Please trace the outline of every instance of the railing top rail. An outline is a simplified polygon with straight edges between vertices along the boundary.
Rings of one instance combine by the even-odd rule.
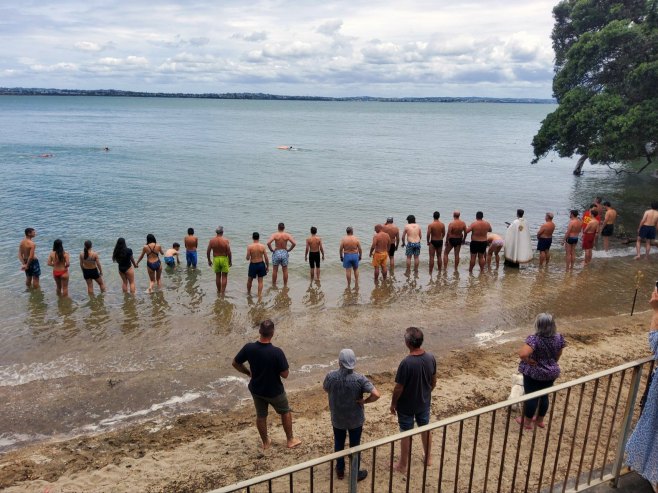
[[[440,428],[481,415],[501,409],[545,395],[554,393],[630,369],[641,366],[651,361],[654,357],[651,356],[632,361],[621,365],[560,384],[530,394],[526,394],[518,398],[503,401],[468,412],[454,416],[411,430],[395,434],[338,452],[300,463],[224,487],[213,490],[207,493],[227,493],[245,488],[307,469],[354,453],[361,452],[397,441],[403,438]]]

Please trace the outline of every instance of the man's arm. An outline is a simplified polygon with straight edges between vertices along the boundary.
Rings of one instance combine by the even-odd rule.
[[[249,261],[250,261],[251,257],[251,252],[249,247],[247,247],[246,260]]]
[[[289,370],[287,369],[279,373],[281,378],[287,379],[287,378],[289,375]]]
[[[375,249],[375,241],[376,235],[373,239],[370,249],[369,254],[370,257],[372,257]]]
[[[431,225],[428,225],[426,235],[426,244],[429,245],[430,245],[431,241]]]
[[[431,389],[434,390],[436,386],[437,380],[437,376],[435,372],[432,376],[431,383]]]
[[[306,240],[305,257],[305,261],[309,260],[308,259],[308,254],[310,250],[310,246],[309,239]]]
[[[137,266],[141,260],[144,256],[146,252],[146,247],[143,247],[142,251],[138,259],[135,263]]]
[[[391,414],[395,415],[396,413],[397,403],[399,398],[402,394],[404,387],[402,384],[396,383],[395,387],[394,387],[391,401],[390,410]]]
[[[402,246],[405,246],[405,241],[407,233],[407,228],[405,227],[401,238],[401,242]]]
[[[321,238],[319,241],[319,250],[321,254],[323,262],[325,260],[325,256],[323,246]]]
[[[363,259],[362,258],[362,248],[360,242],[361,241],[357,241],[357,247],[359,255],[359,260]]]
[[[211,247],[211,242],[209,242],[208,245],[206,253],[207,257],[207,261],[209,266],[212,266],[212,262],[210,257]]]
[[[232,253],[231,248],[229,243],[227,246],[227,255],[229,263],[229,267],[233,266],[232,265]]]
[[[239,363],[234,359],[232,362],[232,366],[239,372],[251,377],[251,373],[250,369],[246,367],[243,363]]]
[[[290,252],[295,248],[296,244],[296,243],[294,239],[291,235],[288,235],[288,240],[291,244],[290,248],[286,250],[289,252]]]
[[[269,270],[269,260],[267,252],[265,248],[263,248],[263,256],[266,268],[266,270]]]
[[[272,252],[274,252],[274,251],[271,246],[272,242],[274,242],[274,235],[272,235],[266,244],[267,248]]]
[[[541,237],[542,233],[543,235],[545,231],[545,227],[544,224],[541,225],[537,233],[537,237]]]
[[[373,387],[371,391],[369,396],[365,399],[362,398],[357,400],[357,403],[362,406],[367,403],[370,403],[375,401],[379,399],[380,398],[380,394],[378,390],[377,389]]]
[[[341,240],[339,248],[339,252],[340,260],[343,261],[343,257],[344,245],[342,240]]]

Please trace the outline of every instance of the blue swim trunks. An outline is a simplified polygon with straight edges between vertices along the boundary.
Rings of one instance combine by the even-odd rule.
[[[656,228],[653,226],[643,225],[640,229],[638,235],[640,239],[647,240],[654,240],[656,237]]]
[[[175,259],[172,255],[171,257],[164,257],[164,261],[167,266],[171,267],[175,267],[176,264]]]
[[[256,263],[250,263],[248,270],[248,277],[253,279],[259,277],[265,277],[267,274],[267,270],[265,262],[260,262]]]
[[[196,250],[194,251],[186,251],[186,259],[187,267],[191,266],[196,268],[198,256],[197,257],[197,252]]]
[[[26,277],[36,277],[36,278],[40,277],[41,272],[40,265],[38,259],[32,259],[28,265],[25,271]]]
[[[343,266],[346,269],[354,268],[352,269],[358,269],[359,263],[359,254],[357,253],[346,253],[345,255],[344,253]]]
[[[421,243],[419,242],[408,242],[406,245],[405,255],[408,257],[411,256],[418,256],[420,255]]]
[[[537,249],[539,251],[545,251],[549,250],[552,244],[552,238],[538,238]]]
[[[287,267],[289,259],[289,252],[284,249],[277,249],[272,255],[272,264],[275,266],[281,265],[283,267]]]

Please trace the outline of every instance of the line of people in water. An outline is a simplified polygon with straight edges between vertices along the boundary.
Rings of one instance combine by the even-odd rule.
[[[458,269],[461,249],[470,233],[470,273],[478,263],[480,270],[491,269],[492,260],[499,269],[500,253],[505,246],[505,238],[493,232],[482,211],[476,212],[475,221],[468,225],[462,220],[460,211],[455,210],[447,227],[440,219],[440,213],[436,211],[424,234],[414,215],[406,216],[407,223],[401,231],[390,216],[385,223],[375,225],[369,252],[376,284],[381,276],[384,281],[395,266],[395,253],[402,246],[406,260],[406,271],[418,270],[423,236],[429,251],[429,275],[447,268],[452,251],[454,258],[454,269]],[[112,254],[112,261],[117,263],[123,291],[136,293],[135,270],[145,258],[149,279],[148,293],[161,286],[163,263],[171,268],[180,265],[180,244],[175,242],[166,250],[150,232],[136,261],[124,238],[118,238]],[[566,270],[574,267],[577,243],[582,240],[585,266],[591,261],[593,248],[599,234],[603,239],[603,247],[607,251],[618,213],[609,203],[597,198],[581,219],[577,210],[570,210],[570,219],[564,237]],[[271,235],[266,243],[261,243],[259,232],[252,233],[252,243],[248,245],[245,258],[248,263],[247,293],[251,295],[253,280],[257,280],[257,294],[260,299],[263,291],[263,279],[272,267],[272,284],[276,286],[280,267],[285,287],[288,282],[289,253],[297,246],[295,239],[285,229],[285,223],[279,223],[276,232]],[[224,237],[224,227],[218,226],[214,237],[209,241],[206,251],[207,264],[215,271],[217,292],[224,296],[233,259],[230,241]],[[363,256],[363,246],[350,225],[339,244],[339,257],[346,274],[347,287],[359,283],[359,265]],[[36,253],[36,229],[28,227],[17,251],[28,287],[38,288],[41,270]],[[46,262],[52,269],[58,295],[68,296],[70,256],[64,249],[62,240],[56,239]],[[104,292],[103,268],[98,253],[93,250],[92,241],[86,240],[78,261],[90,295],[94,292],[94,281]],[[506,262],[517,266],[532,259],[529,230],[523,218],[524,210],[517,209],[517,219],[508,227],[515,244],[523,231],[527,237],[525,256],[516,245],[505,248]],[[644,241],[647,259],[658,227],[658,202],[653,202],[640,221],[636,247],[638,260],[641,256],[641,246]],[[306,240],[304,259],[309,263],[311,281],[320,279],[320,265],[325,259],[325,249],[316,227],[311,227],[310,235]],[[543,223],[536,232],[540,267],[548,264],[555,230],[552,212],[547,212]],[[199,240],[192,227],[183,240],[187,268],[197,269]]]

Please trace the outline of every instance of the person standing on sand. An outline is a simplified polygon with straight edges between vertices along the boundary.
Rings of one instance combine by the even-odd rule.
[[[272,284],[276,287],[279,264],[282,268],[284,287],[287,287],[288,277],[288,273],[289,253],[295,248],[296,243],[293,237],[285,231],[285,226],[283,222],[278,223],[278,231],[271,236],[267,243],[267,247],[272,253],[272,263],[273,267]],[[273,250],[272,243],[276,246]],[[290,243],[290,247],[288,249],[288,243]]]
[[[401,240],[401,244],[404,248],[406,239],[406,247],[405,251],[406,259],[406,272],[409,273],[411,266],[411,257],[414,256],[414,271],[417,272],[419,265],[419,258],[421,247],[422,229],[416,222],[415,215],[407,215],[407,224],[404,229]]]
[[[651,245],[651,241],[656,239],[656,229],[658,225],[658,201],[651,202],[651,209],[645,211],[639,226],[636,246],[637,254],[635,258],[636,260],[641,258],[641,243],[643,239],[645,242],[646,258],[648,261]]]
[[[464,221],[460,220],[460,211],[456,210],[453,213],[453,220],[449,223],[446,237],[447,241],[443,259],[443,263],[446,269],[447,269],[449,254],[452,249],[454,249],[454,260],[455,264],[454,269],[457,270],[459,263],[459,256],[461,245],[465,242],[466,236],[466,231],[467,227]]]
[[[263,449],[269,449],[272,443],[268,435],[267,426],[268,407],[271,405],[280,416],[287,440],[287,448],[295,448],[301,444],[301,440],[293,436],[291,411],[281,378],[287,379],[289,372],[289,366],[283,351],[271,343],[275,329],[273,322],[268,319],[260,323],[258,341],[246,344],[238,353],[231,364],[236,370],[250,377],[248,387],[252,395],[257,415],[256,424],[262,443]],[[243,364],[246,362],[250,363],[248,368]]]
[[[610,201],[605,201],[603,204],[605,208],[605,214],[603,217],[603,223],[601,231],[601,235],[603,238],[604,251],[609,251],[609,242],[610,238],[614,233],[614,225],[616,221],[617,217],[617,212],[611,205]]]
[[[143,247],[142,251],[136,263],[136,268],[144,256],[146,255],[147,271],[149,278],[149,287],[147,291],[150,294],[156,284],[158,288],[162,287],[161,279],[162,271],[162,264],[158,254],[164,255],[165,252],[160,244],[158,244],[154,235],[150,233],[147,234],[146,243]]]
[[[323,246],[321,237],[317,236],[317,228],[314,226],[310,228],[311,236],[306,239],[305,261],[309,261],[310,269],[310,280],[313,281],[315,277],[316,281],[320,281],[320,261],[325,259]]]
[[[188,228],[187,235],[184,239],[184,243],[186,251],[186,263],[188,268],[192,267],[195,270],[197,266],[198,256],[197,248],[198,250],[198,238],[194,234],[194,228]]]
[[[598,210],[594,207],[591,211],[591,218],[583,232],[582,241],[582,247],[584,251],[584,265],[588,265],[591,261],[592,257],[592,251],[597,233],[599,231]]]
[[[394,223],[394,217],[388,217],[384,226],[383,227],[384,231],[388,233],[390,238],[390,244],[388,253],[389,261],[389,269],[392,276],[394,271],[395,263],[394,256],[399,246],[400,240],[400,232],[398,227]]]
[[[405,332],[405,344],[410,353],[402,361],[397,370],[390,408],[391,415],[397,414],[400,432],[413,429],[415,421],[418,426],[428,425],[430,416],[431,394],[435,387],[437,378],[435,356],[421,348],[424,337],[422,330],[416,327],[408,327]],[[401,442],[400,457],[398,462],[394,464],[394,470],[406,474],[409,466],[408,461],[410,450],[411,438],[403,438]],[[421,435],[425,458],[425,466],[431,465],[431,436],[428,431]]]
[[[550,259],[550,248],[552,244],[554,229],[555,231],[555,225],[553,221],[553,213],[547,212],[545,216],[545,222],[539,229],[537,233],[537,249],[539,252],[539,263],[540,267],[546,264],[547,266]]]
[[[29,288],[39,289],[39,280],[41,273],[40,265],[36,255],[36,246],[34,241],[33,241],[37,234],[35,228],[26,228],[24,232],[26,237],[20,242],[18,252],[18,258],[21,264],[21,270],[25,271],[26,279],[26,286]]]
[[[573,269],[575,261],[575,249],[578,242],[580,233],[582,228],[582,221],[579,219],[577,210],[570,210],[570,219],[565,236],[565,250],[566,270]]]
[[[483,219],[483,212],[479,210],[476,214],[476,219],[466,230],[466,234],[471,233],[469,273],[472,273],[477,259],[481,272],[483,271],[485,266],[487,246],[487,233],[493,232],[490,224]]]
[[[260,300],[262,296],[263,286],[263,279],[267,274],[269,267],[269,260],[266,247],[262,244],[259,241],[260,236],[258,232],[254,232],[252,235],[253,242],[247,248],[246,260],[249,261],[247,288],[247,294],[251,296],[251,290],[253,279],[258,278],[258,299]]]
[[[387,275],[387,268],[388,252],[391,242],[390,237],[381,224],[377,224],[374,228],[375,232],[372,242],[369,255],[373,259],[372,264],[374,268],[374,280],[376,284],[378,280],[380,267],[381,267],[382,279],[386,281]]]
[[[53,244],[53,249],[48,258],[47,265],[52,266],[53,268],[53,275],[56,285],[57,296],[68,297],[68,292],[69,272],[70,260],[69,254],[64,250],[62,240],[60,239],[56,239]]]
[[[440,212],[436,211],[433,214],[434,221],[427,226],[427,243],[429,251],[429,275],[432,275],[434,264],[434,259],[436,256],[437,270],[440,273],[442,269],[442,259],[443,239],[445,235],[445,225],[439,220],[440,216]]]
[[[380,393],[370,381],[363,375],[354,371],[356,363],[356,357],[352,349],[342,349],[338,356],[339,369],[329,372],[324,379],[323,388],[328,393],[329,405],[334,436],[334,452],[344,450],[346,437],[349,433],[349,447],[359,446],[365,420],[364,405],[379,400]],[[338,479],[344,479],[345,463],[344,457],[336,460],[336,474]],[[357,480],[361,481],[367,477],[367,471],[358,468]],[[363,398],[364,393],[370,394],[367,398]]]
[[[84,250],[80,254],[79,259],[80,265],[87,287],[89,295],[93,295],[94,291],[93,286],[93,281],[96,281],[99,286],[101,292],[105,292],[105,286],[103,278],[103,271],[98,254],[92,250],[92,243],[89,239],[84,242]]]
[[[226,291],[229,270],[232,265],[232,254],[229,240],[223,237],[224,231],[223,225],[216,228],[216,236],[210,240],[207,249],[207,257],[208,265],[212,267],[216,277],[216,287],[220,296],[224,296]],[[210,254],[212,250],[213,257],[211,261]]]
[[[352,272],[354,272],[355,282],[355,287],[358,287],[359,275],[358,269],[362,256],[362,250],[360,242],[356,236],[354,236],[352,227],[348,226],[346,229],[346,235],[341,240],[339,248],[339,253],[340,259],[346,272],[347,285],[350,289],[351,285]]]

